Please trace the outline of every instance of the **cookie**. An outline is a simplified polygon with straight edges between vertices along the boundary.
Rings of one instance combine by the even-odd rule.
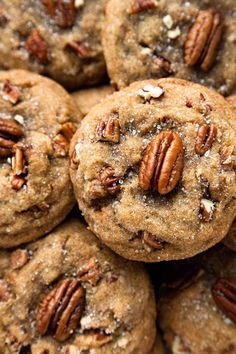
[[[235,116],[226,100],[217,93],[197,84],[178,79],[169,78],[134,83],[127,88],[111,95],[100,104],[96,105],[83,120],[71,143],[70,154],[71,161],[70,172],[75,193],[80,207],[92,231],[108,246],[123,257],[134,260],[149,262],[186,258],[208,249],[225,237],[236,214],[236,201],[234,197],[236,192],[235,169],[233,157],[236,139]]]
[[[176,0],[112,0],[108,3],[103,33],[103,44],[106,61],[110,78],[119,87],[123,87],[137,80],[150,79],[172,76],[196,82],[218,90],[222,95],[228,95],[236,86],[236,67],[235,63],[236,51],[236,19],[235,15],[236,5],[234,0],[218,1],[212,0],[204,1],[192,0],[188,1]]]
[[[11,247],[34,240],[48,232],[62,221],[72,208],[74,204],[74,196],[68,170],[68,156],[69,142],[76,128],[74,122],[79,121],[80,114],[69,94],[55,82],[35,74],[21,70],[14,70],[7,72],[0,72],[0,105],[1,109],[0,124],[0,247]]]
[[[226,237],[223,241],[223,242],[226,246],[232,250],[236,251],[236,222],[235,220],[231,227],[229,231],[229,232]]]
[[[163,295],[160,305],[160,321],[161,327],[164,333],[164,337],[173,354],[190,354],[225,353],[235,353],[236,349],[236,315],[235,308],[236,286],[236,258],[234,253],[224,248],[214,251],[214,254],[208,254],[204,259],[205,266],[203,270],[199,272],[197,277],[192,279],[191,284],[183,284],[183,288],[172,290],[170,293]]]
[[[232,95],[228,97],[227,96],[227,100],[230,104],[232,108],[236,111],[236,95]]]
[[[75,89],[79,87],[93,85],[102,81],[106,72],[101,43],[101,25],[103,21],[105,0],[16,0],[12,1],[2,0],[0,10],[0,66],[5,69],[17,68],[26,69],[49,76],[63,85],[68,89]]]
[[[69,220],[45,238],[15,251],[11,255],[11,266],[0,284],[5,287],[5,291],[0,292],[1,299],[0,306],[0,350],[5,354],[15,352],[19,353],[25,351],[33,354],[88,353],[128,353],[146,354],[150,353],[156,337],[156,314],[154,294],[149,278],[142,265],[127,261],[117,256],[103,245],[99,241],[84,225],[74,220]],[[22,262],[18,261],[22,252]]]
[[[164,348],[163,345],[162,340],[159,334],[157,334],[156,340],[153,348],[151,352],[149,353],[152,354],[165,354]]]
[[[106,85],[108,86],[102,86],[94,88],[83,89],[75,92],[72,95],[72,96],[83,115],[84,116],[89,113],[92,107],[99,103],[101,101],[110,94],[114,93],[114,89],[112,86]]]

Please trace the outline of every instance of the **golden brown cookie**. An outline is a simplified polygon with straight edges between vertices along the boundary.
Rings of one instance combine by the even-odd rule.
[[[236,290],[236,260],[235,253],[229,250],[224,247],[206,255],[201,262],[204,270],[200,271],[197,277],[193,278],[189,284],[182,284],[182,288],[176,289],[164,294],[160,304],[160,321],[161,327],[164,333],[164,337],[173,354],[182,354],[235,353],[236,349],[236,312],[235,308]]]
[[[47,75],[51,77],[69,89],[75,89],[82,86],[88,86],[96,84],[102,81],[105,75],[106,70],[101,43],[101,25],[103,21],[104,9],[107,0],[1,0],[0,15],[0,66],[5,69],[20,68]]]
[[[236,221],[234,221],[229,231],[229,232],[226,237],[223,241],[223,242],[226,246],[232,250],[236,251]]]
[[[77,221],[71,220],[66,222],[45,238],[41,240],[11,252],[11,264],[8,271],[0,281],[0,352],[6,354],[12,353],[51,354],[65,353],[70,354],[84,353],[105,354],[115,353],[134,354],[150,354],[156,337],[156,312],[154,294],[149,278],[142,265],[124,260],[105,247],[84,225]]]
[[[229,95],[236,87],[236,67],[235,63],[236,53],[236,19],[235,15],[236,7],[235,0],[222,0],[218,1],[212,0],[192,0],[188,1],[176,0],[110,0],[107,6],[106,17],[103,32],[103,44],[106,61],[110,78],[119,87],[123,87],[137,80],[151,79],[172,76],[196,82],[215,89],[224,95]]]
[[[0,105],[1,109],[0,124],[0,247],[11,247],[34,240],[50,231],[64,219],[74,205],[74,196],[68,170],[68,152],[70,140],[76,128],[76,123],[81,119],[81,114],[68,93],[56,83],[42,76],[21,70],[13,70],[6,72],[0,72]]]
[[[122,256],[129,259],[150,262],[187,258],[205,250],[223,239],[229,230],[236,213],[235,193],[236,189],[234,156],[236,139],[235,116],[226,100],[220,95],[202,86],[178,79],[169,78],[134,83],[127,88],[111,95],[100,104],[94,107],[82,122],[72,141],[70,152],[71,161],[70,172],[77,200],[82,211],[91,229],[105,244]]]
[[[113,93],[115,89],[111,86],[107,85],[108,86],[102,86],[93,88],[83,89],[72,93],[72,96],[83,115],[84,116],[90,112],[91,108],[97,104],[109,95]]]

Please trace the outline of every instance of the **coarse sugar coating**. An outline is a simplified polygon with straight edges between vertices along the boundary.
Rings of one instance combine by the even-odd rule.
[[[183,283],[181,288],[173,289],[167,293],[164,293],[159,304],[160,310],[160,325],[163,332],[165,341],[173,354],[182,354],[235,353],[236,349],[236,316],[235,309],[236,283],[236,260],[235,253],[225,248],[221,248],[207,254],[202,260],[201,271],[187,284]]]
[[[108,246],[122,256],[129,259],[150,262],[186,258],[208,249],[225,237],[233,221],[236,211],[235,152],[236,122],[234,113],[225,99],[217,93],[197,84],[178,79],[170,78],[133,83],[127,88],[106,98],[102,103],[94,107],[83,120],[71,143],[70,154],[71,161],[70,168],[71,178],[78,203],[92,231]]]
[[[56,83],[51,80],[36,74],[21,70],[14,70],[6,72],[0,72],[0,181],[1,185],[0,194],[0,247],[12,247],[35,239],[47,233],[62,221],[72,208],[75,201],[68,171],[68,152],[70,140],[76,128],[76,123],[80,120],[81,114],[68,93]]]
[[[156,310],[154,294],[148,275],[144,269],[143,265],[127,261],[116,255],[106,247],[81,223],[75,220],[69,220],[54,230],[51,234],[40,240],[9,253],[10,265],[6,274],[0,281],[0,352],[6,354],[15,352],[20,353],[24,352],[34,354],[58,354],[62,353],[73,354],[78,353],[113,354],[147,354],[151,353],[156,336]]]
[[[156,79],[163,77],[172,76],[196,82],[215,89],[224,95],[229,95],[236,86],[236,5],[235,0],[192,0],[188,1],[176,0],[111,0],[107,6],[105,23],[103,29],[103,46],[109,75],[113,83],[120,87],[124,87],[137,80]]]
[[[28,70],[49,76],[70,90],[78,88],[82,86],[90,86],[98,83],[102,81],[105,75],[106,71],[101,42],[101,25],[103,21],[104,9],[107,0],[11,0],[0,0],[0,66],[5,69],[19,68]]]

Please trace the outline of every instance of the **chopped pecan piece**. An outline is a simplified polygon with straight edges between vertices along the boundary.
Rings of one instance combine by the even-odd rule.
[[[203,222],[207,222],[211,220],[212,219],[215,208],[215,204],[211,200],[203,198],[204,199],[201,199],[200,209],[199,214],[200,218]]]
[[[87,282],[91,283],[93,286],[97,286],[96,285],[100,279],[100,267],[96,258],[94,257],[92,257],[89,261],[87,265],[83,266],[80,270],[79,269],[78,276],[81,282]]]
[[[41,64],[47,64],[49,61],[49,57],[47,45],[40,32],[38,29],[34,29],[31,33],[27,40],[25,44],[25,46],[29,53]]]
[[[28,254],[27,250],[19,249],[13,252],[12,251],[11,258],[11,268],[14,270],[22,268],[28,261]]]
[[[200,12],[188,34],[184,49],[185,51],[184,57],[185,63],[189,66],[193,66],[197,64],[205,71],[210,69],[215,59],[215,55],[217,47],[220,41],[222,33],[222,29],[221,16],[216,10],[212,9],[208,9]]]
[[[107,121],[102,120],[98,125],[96,131],[96,135],[99,141],[100,140],[109,142],[118,143],[120,140],[120,127],[119,120],[115,117],[109,117]]]
[[[170,75],[174,73],[174,71],[171,65],[171,62],[167,59],[160,55],[159,54],[155,60],[155,63],[158,67],[163,73],[164,76]]]
[[[157,7],[157,1],[155,0],[133,0],[133,3],[130,12],[130,14],[134,14],[142,12],[147,10],[154,9]]]
[[[156,249],[160,250],[163,249],[164,245],[164,242],[160,240],[157,236],[150,233],[146,231],[144,231],[143,235],[143,239],[144,243],[153,248]]]
[[[43,5],[45,6],[49,13],[49,14],[54,20],[57,25],[61,27],[66,28],[73,26],[76,17],[76,13],[75,0],[42,0]]]
[[[210,125],[205,124],[201,126],[200,126],[198,130],[196,142],[195,147],[195,152],[201,156],[205,154],[208,150],[210,150],[216,138],[217,134],[217,130],[216,126],[212,124]]]
[[[53,146],[55,151],[58,156],[62,156],[62,157],[66,156],[69,150],[69,148],[70,142],[76,130],[76,128],[73,123],[69,122],[67,122],[62,125],[60,130],[53,140]]]
[[[236,278],[222,277],[223,278],[218,278],[212,288],[212,295],[215,302],[221,311],[236,324]]]
[[[41,335],[47,334],[49,330],[55,332],[55,339],[59,341],[66,341],[73,333],[76,330],[85,307],[85,289],[80,285],[79,281],[73,278],[67,278],[59,282],[59,284],[46,295],[38,307],[36,321],[36,328]]]
[[[72,41],[67,44],[68,49],[69,48],[76,54],[81,58],[89,58],[91,55],[91,51],[88,45],[88,44],[80,42]]]
[[[19,102],[22,96],[22,94],[18,87],[14,85],[8,80],[6,80],[3,85],[3,99],[4,99],[11,102],[13,104],[15,104]]]
[[[100,177],[100,181],[105,190],[110,194],[113,195],[117,194],[120,190],[120,186],[119,182],[121,178],[116,176],[115,177],[114,170],[110,167],[105,167],[101,172]]]
[[[146,149],[141,164],[139,172],[139,181],[140,187],[144,190],[150,190],[157,191],[161,194],[167,194],[173,190],[181,178],[184,166],[184,153],[182,140],[176,132],[166,130],[161,132],[160,134],[153,139]]]
[[[11,155],[13,150],[13,148],[15,144],[15,142],[11,140],[5,139],[0,137],[0,157],[7,157]]]
[[[221,151],[220,157],[221,163],[223,166],[225,170],[231,170],[234,168],[235,164],[235,147],[231,145],[232,146],[225,146]]]
[[[2,134],[6,135],[10,137],[19,138],[23,136],[24,134],[23,128],[22,128],[20,124],[18,124],[15,120],[9,119],[4,119],[0,118],[0,135]]]
[[[13,149],[15,150],[15,154],[12,158],[12,170],[10,175],[10,179],[11,183],[13,189],[18,190],[20,190],[26,182],[25,178],[27,173],[27,169],[25,165],[24,152],[22,147],[21,146],[17,146]]]

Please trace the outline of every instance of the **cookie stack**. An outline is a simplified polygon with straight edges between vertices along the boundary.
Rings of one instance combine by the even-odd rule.
[[[1,0],[0,5],[0,181],[0,347],[0,354],[135,354],[165,354],[165,347],[173,354],[236,353],[236,195],[236,0],[189,0]]]

